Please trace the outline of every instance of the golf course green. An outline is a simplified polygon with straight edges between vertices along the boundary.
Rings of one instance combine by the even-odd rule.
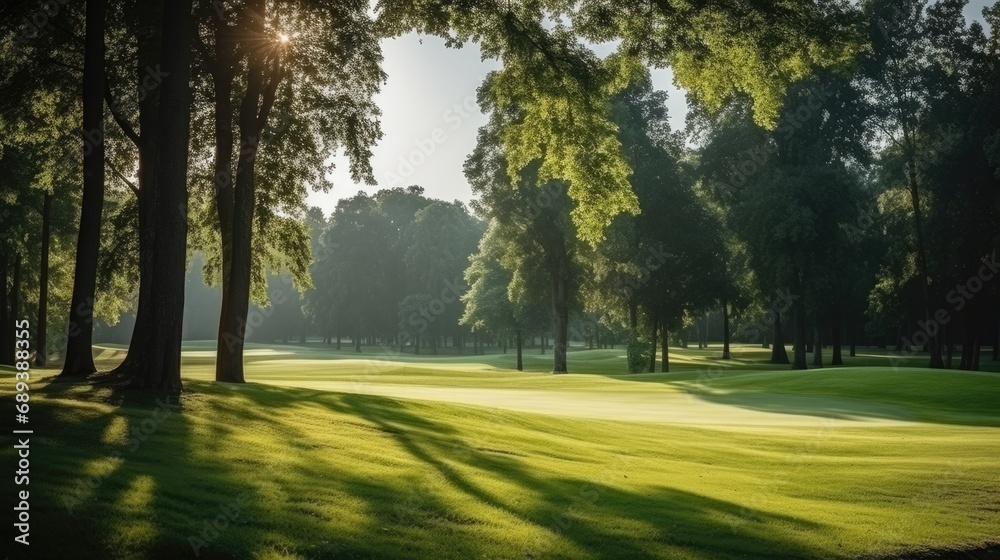
[[[32,372],[31,468],[32,548],[37,557],[314,559],[319,558],[589,559],[646,558],[964,558],[1000,543],[1000,373],[925,370],[920,356],[899,363],[882,351],[862,349],[842,367],[793,371],[766,363],[767,350],[737,345],[732,361],[718,360],[718,350],[671,349],[671,373],[626,375],[622,350],[571,350],[569,375],[545,374],[546,356],[526,354],[526,372],[511,371],[512,354],[415,356],[367,347],[362,355],[321,345],[249,347],[246,385],[214,384],[212,344],[185,345],[184,391],[179,398],[88,383],[53,382],[56,369]],[[122,359],[122,348],[101,345],[96,357],[102,370]],[[3,397],[12,395],[12,371],[3,369]],[[5,464],[15,464],[10,446],[3,450]]]

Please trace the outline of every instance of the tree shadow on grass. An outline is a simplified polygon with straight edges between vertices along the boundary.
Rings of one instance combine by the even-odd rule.
[[[936,394],[930,389],[920,405],[896,404],[891,397],[884,401],[872,400],[832,395],[764,391],[760,390],[714,390],[696,383],[686,383],[681,386],[692,397],[708,402],[765,412],[855,421],[884,420],[930,423],[948,425],[994,427],[1000,426],[1000,417],[991,404],[988,410],[977,407],[967,400],[959,402]]]
[[[564,555],[604,558],[650,558],[685,554],[714,558],[737,555],[776,558],[822,557],[821,551],[811,551],[805,541],[779,540],[770,530],[777,524],[803,531],[822,530],[818,524],[788,515],[779,515],[669,487],[647,488],[645,492],[627,492],[611,482],[614,478],[628,477],[627,463],[612,465],[595,479],[542,476],[527,467],[524,461],[498,450],[462,449],[461,443],[449,436],[455,431],[442,424],[429,431],[425,428],[429,422],[408,412],[405,405],[393,400],[345,395],[343,400],[354,413],[379,425],[397,427],[394,436],[407,452],[440,475],[455,489],[471,498],[537,529],[536,537],[518,545],[522,552],[516,557],[537,558],[560,557]],[[488,490],[475,482],[494,478],[509,481],[533,496],[534,500],[514,500]],[[475,477],[463,473],[476,472]]]
[[[804,535],[826,528],[791,515],[774,513],[668,486],[634,488],[624,485],[629,463],[596,466],[600,475],[590,478],[540,471],[516,451],[469,445],[469,429],[416,413],[424,407],[388,398],[253,385],[239,386],[192,383],[175,414],[160,422],[141,444],[129,452],[119,440],[108,444],[108,433],[141,429],[155,408],[157,395],[65,385],[45,389],[51,399],[67,399],[80,406],[39,407],[36,434],[44,434],[37,443],[41,493],[32,506],[38,521],[32,552],[44,558],[196,558],[191,539],[203,539],[197,558],[247,558],[270,552],[292,558],[584,558],[727,557],[808,558],[828,557],[829,551],[811,549]],[[73,478],[118,449],[124,455],[71,513],[61,506],[61,498],[73,485]],[[335,426],[308,426],[275,418],[316,407],[328,410]],[[220,443],[257,434],[260,446],[278,446],[288,453],[265,455],[250,447],[235,456]],[[363,438],[375,448],[354,460],[344,460],[352,440]],[[205,529],[236,503],[240,510],[214,535]],[[338,442],[319,430],[344,430],[347,442]],[[517,534],[497,534],[496,527],[516,527]],[[355,519],[346,528],[337,518],[350,515]]]

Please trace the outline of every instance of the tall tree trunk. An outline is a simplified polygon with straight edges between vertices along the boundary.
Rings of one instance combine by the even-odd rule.
[[[362,352],[361,345],[360,320],[360,317],[356,317],[355,324],[355,331],[352,342],[354,346],[355,352],[360,353]]]
[[[954,354],[954,346],[952,330],[947,323],[943,328],[944,329],[943,338],[946,350],[946,368],[952,370]]]
[[[649,366],[648,371],[650,373],[655,373],[656,360],[657,342],[658,320],[654,315],[652,323],[651,342],[651,349]]]
[[[214,18],[215,58],[210,65],[213,85],[215,150],[214,181],[216,208],[220,231],[222,265],[221,270],[221,307],[217,346],[216,381],[240,381],[238,377],[232,378],[236,373],[230,370],[230,346],[240,344],[238,327],[233,330],[232,279],[234,217],[235,212],[233,158],[235,142],[233,120],[234,109],[232,99],[236,68],[235,42],[234,33],[230,25],[223,18],[222,14]]]
[[[0,239],[0,364],[9,365],[14,365],[14,349],[15,345],[14,324],[15,318],[9,314],[8,291],[9,260],[6,249]]]
[[[823,367],[822,348],[823,348],[822,337],[822,329],[820,321],[817,319],[814,329],[813,362],[813,366],[819,368]]]
[[[843,365],[842,352],[842,323],[839,311],[835,311],[833,317],[831,328],[832,347],[832,356],[831,365]]]
[[[564,259],[560,259],[559,266],[555,268],[552,279],[553,337],[553,373],[567,373],[568,325],[569,300],[568,271]]]
[[[730,335],[729,316],[728,303],[724,296],[722,302],[723,324],[723,348],[722,359],[726,360],[731,359],[730,348]]]
[[[35,366],[44,368],[47,364],[47,327],[49,267],[49,251],[51,232],[50,223],[52,195],[46,191],[43,199],[41,245],[39,280],[38,316],[36,328]]]
[[[787,354],[784,341],[781,319],[781,314],[775,307],[771,311],[773,317],[772,326],[772,335],[773,339],[770,363],[777,364],[788,364],[789,360]]]
[[[190,81],[190,65],[193,24],[191,14],[192,0],[173,0],[163,3],[161,62],[164,78],[160,89],[159,112],[159,178],[154,193],[154,240],[149,297],[151,303],[150,334],[138,367],[138,376],[133,378],[134,385],[162,390],[179,391],[182,387],[180,374],[186,263],[187,221],[187,179],[191,108]]]
[[[522,355],[523,339],[521,331],[518,329],[515,334],[516,334],[516,369],[519,371],[523,371],[523,362]]]
[[[136,317],[126,358],[114,371],[117,375],[133,379],[142,374],[140,357],[146,354],[146,345],[150,343],[154,308],[150,295],[150,290],[155,272],[154,254],[156,233],[155,194],[158,190],[159,172],[159,88],[143,89],[138,102],[139,114],[138,187],[137,199],[138,207],[139,287]],[[160,66],[162,19],[163,11],[162,2],[151,2],[138,12],[138,27],[133,31],[139,37],[135,73],[137,85],[146,78],[148,69]]]
[[[662,338],[661,343],[661,372],[669,372],[669,352],[668,348],[669,334],[666,328],[663,328],[661,334]]]
[[[1000,313],[998,313],[998,317],[996,321],[995,320],[994,331],[992,361],[1000,361]]]
[[[792,370],[803,370],[807,369],[806,358],[806,322],[804,304],[800,301],[794,304],[795,310],[795,329],[793,359]]]
[[[83,85],[83,165],[84,171],[81,215],[76,255],[73,289],[70,308],[68,341],[64,364],[60,377],[86,376],[96,371],[92,354],[93,332],[93,313],[100,242],[100,235],[104,198],[104,133],[103,129],[105,76],[105,23],[107,0],[88,0],[86,8]]]
[[[857,339],[857,324],[854,316],[852,313],[849,326],[850,332],[850,348],[849,353],[850,357],[856,357]]]
[[[925,324],[929,325],[931,321],[931,308],[929,290],[930,279],[928,269],[925,244],[923,235],[921,203],[916,174],[916,167],[915,156],[911,150],[908,156],[907,168],[909,187],[914,215],[914,222],[918,267],[921,277],[920,281]],[[944,367],[940,346],[936,331],[933,336],[929,336],[928,347],[930,355],[930,368],[940,368]]]
[[[258,46],[250,50],[247,62],[247,85],[238,111],[240,147],[237,159],[235,186],[233,196],[232,249],[228,295],[228,308],[220,320],[220,340],[216,371],[216,381],[245,382],[243,359],[250,294],[252,269],[253,225],[256,201],[255,192],[255,168],[261,133],[266,124],[276,96],[277,87],[284,75],[281,56],[275,49]],[[265,0],[252,0],[246,4],[244,32],[263,41],[268,41],[265,27]]]

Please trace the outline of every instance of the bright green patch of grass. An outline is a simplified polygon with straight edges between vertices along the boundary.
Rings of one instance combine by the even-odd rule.
[[[1000,494],[999,376],[913,369],[859,368],[766,372],[758,364],[710,369],[711,355],[680,355],[697,366],[673,374],[552,376],[476,367],[492,356],[400,361],[405,372],[323,355],[322,350],[283,348],[251,358],[247,377],[268,383],[228,386],[206,382],[211,366],[199,355],[187,355],[186,390],[175,413],[155,421],[156,396],[35,380],[32,415],[32,550],[40,558],[193,558],[189,539],[214,536],[204,525],[238,506],[239,515],[200,551],[200,558],[838,558],[887,557],[925,549],[971,549],[1000,541]],[[560,398],[549,415],[514,411],[503,402],[485,406],[276,386],[350,382],[357,376],[376,389],[406,391],[416,385],[441,391],[474,390],[496,397],[506,394]],[[575,397],[585,403],[618,399],[624,419],[639,405],[685,406],[686,423],[621,421],[558,413]],[[715,413],[729,414],[730,425],[711,422]],[[583,366],[587,352],[573,352],[572,361]],[[14,464],[9,447],[1,454],[5,464]],[[9,396],[10,373],[6,373],[2,393]],[[602,363],[610,351],[591,352]]]

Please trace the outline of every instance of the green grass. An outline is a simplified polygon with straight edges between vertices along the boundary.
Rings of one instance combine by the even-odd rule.
[[[512,356],[401,356],[359,363],[354,352],[336,352],[320,346],[252,348],[245,387],[211,383],[210,345],[193,344],[186,355],[185,390],[178,412],[154,422],[155,396],[44,380],[53,371],[35,372],[32,406],[32,550],[36,558],[194,558],[189,541],[226,508],[239,507],[239,515],[200,552],[199,558],[617,558],[887,558],[924,551],[971,550],[1000,543],[1000,375],[890,367],[885,356],[865,351],[849,367],[793,372],[764,364],[761,350],[742,347],[731,364],[714,359],[717,350],[671,350],[676,374],[622,375],[621,350],[573,351],[570,367],[588,374],[557,376],[539,373],[550,356],[529,358],[533,373],[503,370]],[[106,367],[122,357],[117,349],[106,346],[98,357]],[[151,433],[141,442],[130,435],[144,423]],[[11,376],[5,371],[2,393],[9,403]],[[14,464],[10,447],[2,452],[4,464]]]

